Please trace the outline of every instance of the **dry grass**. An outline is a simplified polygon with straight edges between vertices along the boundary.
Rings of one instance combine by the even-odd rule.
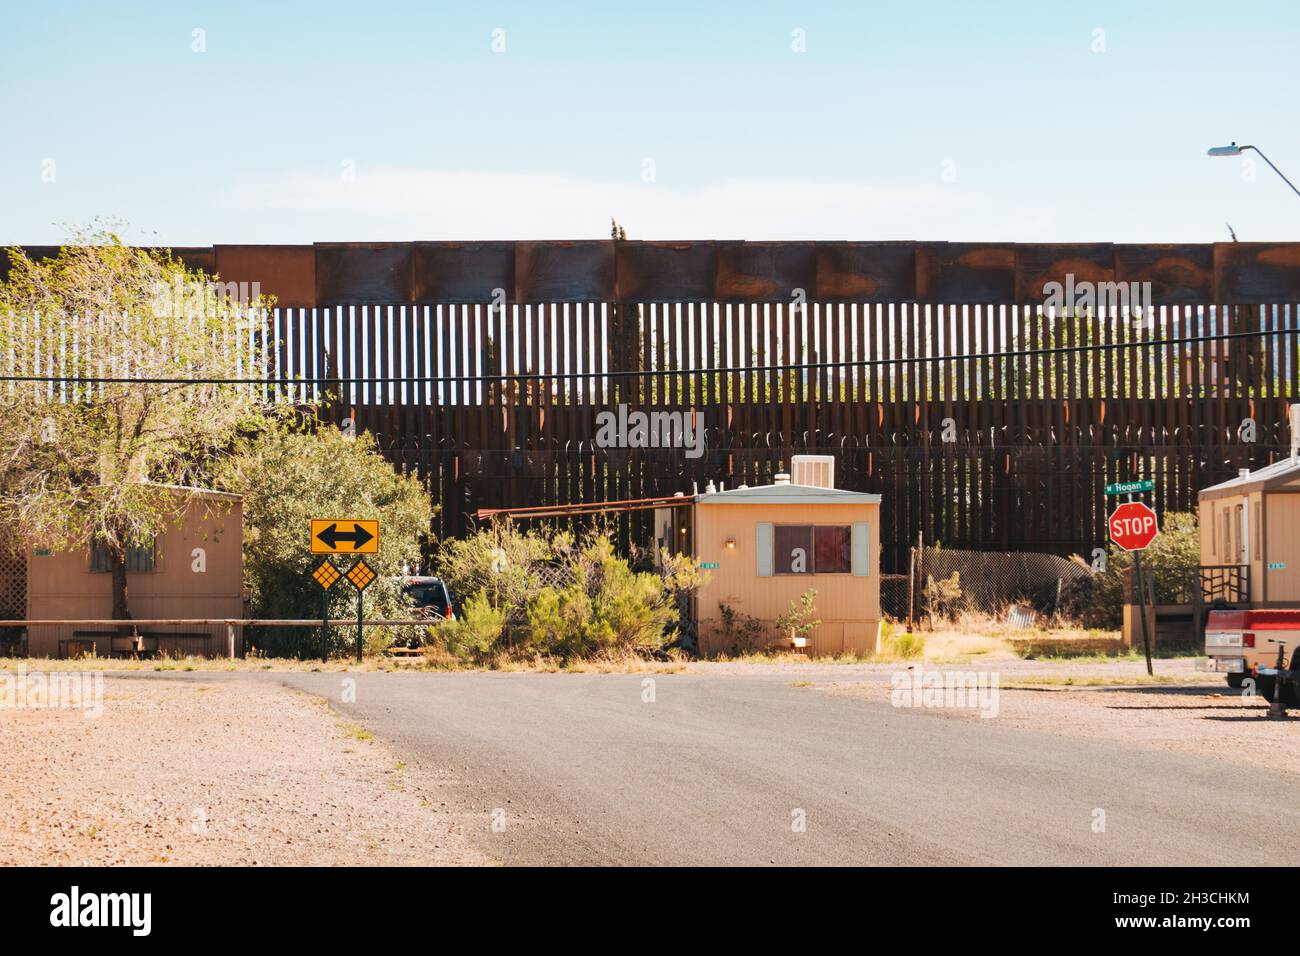
[[[666,660],[651,659],[631,652],[606,652],[590,658],[569,660],[548,656],[514,657],[500,653],[479,664],[463,661],[436,645],[425,649],[423,654],[411,657],[370,656],[359,663],[351,659],[338,658],[327,661],[255,657],[232,659],[195,656],[157,660],[138,660],[127,658],[80,658],[76,659],[0,658],[0,671],[12,671],[23,665],[30,671],[183,672],[375,672],[418,671],[474,671],[493,670],[511,672],[527,671],[593,673],[676,673],[686,669],[690,659],[678,652],[670,652]]]
[[[1031,675],[1015,678],[1006,682],[1002,686],[1007,689],[1035,689],[1045,687],[1075,688],[1084,687],[1116,687],[1178,684],[1192,686],[1201,685],[1204,681],[1200,678],[1189,679],[1184,677],[1161,675],[1143,675],[1121,676],[1075,675]]]
[[[967,663],[974,661],[1034,657],[1041,660],[1082,662],[1132,659],[1141,653],[1122,644],[1118,632],[1083,629],[1068,622],[1049,621],[1028,629],[1009,626],[1003,616],[965,612],[954,619],[934,622],[933,629],[916,631],[925,642],[922,654],[913,658],[897,651],[893,640],[882,640],[882,652],[871,656],[853,653],[814,657],[787,650],[711,657],[711,661],[733,664],[791,665],[832,664]],[[565,659],[539,655],[524,657],[499,653],[480,663],[465,662],[439,645],[429,645],[421,654],[408,657],[369,656],[360,663],[342,658],[328,661],[251,657],[231,660],[193,657],[159,660],[136,660],[116,658],[61,660],[0,658],[0,670],[13,670],[20,664],[40,670],[291,672],[359,672],[491,670],[509,672],[644,673],[676,673],[686,670],[692,661],[680,652],[672,652],[665,661],[630,652],[610,652],[584,659]],[[893,624],[895,635],[902,635],[902,625]]]
[[[0,671],[12,671],[23,665],[31,671],[180,672],[250,672],[267,671],[324,672],[347,671],[393,671],[405,668],[394,658],[367,658],[359,664],[354,660],[333,659],[329,661],[252,657],[232,659],[189,656],[159,660],[135,660],[128,658],[89,658],[67,659],[39,658],[0,658]]]
[[[964,662],[976,657],[1051,657],[1072,658],[1080,656],[1115,657],[1130,656],[1131,650],[1122,643],[1119,632],[1083,628],[1070,621],[1045,619],[1028,628],[1013,627],[1006,622],[1006,615],[964,612],[953,619],[934,622],[933,629],[922,632],[926,640],[925,659],[937,662]]]
[[[677,652],[670,652],[668,660],[651,659],[629,651],[608,651],[589,658],[567,660],[541,655],[521,658],[500,654],[489,659],[488,669],[509,672],[531,671],[536,672],[605,673],[677,673],[685,670],[689,663],[689,659]]]

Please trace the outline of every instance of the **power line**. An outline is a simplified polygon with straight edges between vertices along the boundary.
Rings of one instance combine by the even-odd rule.
[[[336,375],[242,378],[187,378],[108,376],[0,375],[0,382],[27,383],[203,385],[234,385],[279,386],[343,383],[359,385],[367,384],[468,383],[508,381],[583,380],[656,376],[680,376],[824,370],[974,361],[1001,360],[1226,341],[1296,335],[1300,328],[1259,330],[1124,342],[1036,348],[1006,351],[850,360],[737,366],[608,371],[500,373],[477,375],[413,376],[348,376]]]

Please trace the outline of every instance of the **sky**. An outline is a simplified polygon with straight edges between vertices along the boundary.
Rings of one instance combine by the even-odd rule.
[[[0,2],[0,243],[51,244],[97,219],[117,222],[127,240],[175,245],[484,239],[607,238],[611,216],[639,239],[1210,242],[1264,240],[1296,240],[1300,199],[1257,158],[1208,158],[1205,148],[1234,141],[1255,144],[1299,184],[1300,5],[1291,0],[1221,2],[808,2],[504,3],[368,2]]]

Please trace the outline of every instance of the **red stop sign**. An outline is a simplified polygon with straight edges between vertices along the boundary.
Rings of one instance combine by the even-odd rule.
[[[1130,502],[1118,506],[1110,515],[1108,521],[1108,528],[1110,536],[1117,546],[1126,551],[1138,551],[1146,549],[1159,531],[1157,517],[1154,511],[1144,503]]]

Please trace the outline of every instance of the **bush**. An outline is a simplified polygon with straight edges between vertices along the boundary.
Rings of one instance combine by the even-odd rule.
[[[767,629],[762,621],[737,611],[729,605],[720,603],[719,608],[721,620],[721,628],[733,654],[741,656],[757,653],[765,647],[764,639]]]
[[[1196,516],[1192,513],[1172,512],[1164,515],[1160,532],[1143,554],[1143,573],[1151,576],[1157,604],[1180,603],[1188,571],[1200,565],[1200,539]],[[1111,544],[1108,550],[1105,570],[1094,574],[1086,594],[1080,602],[1080,616],[1087,627],[1113,629],[1121,626],[1125,575],[1134,566],[1133,555]]]
[[[435,633],[447,650],[458,659],[467,661],[478,658],[490,650],[501,639],[506,621],[506,611],[494,607],[484,591],[480,591],[465,601],[460,616],[453,620],[447,620],[436,628]]]
[[[541,535],[521,532],[508,525],[498,525],[463,539],[448,539],[442,542],[436,558],[437,573],[445,581],[455,600],[463,600],[482,591],[490,592],[494,606],[522,609],[530,596],[551,582],[548,572],[555,563],[559,554],[566,553],[570,545],[569,536],[563,534],[548,538]]]
[[[821,622],[813,616],[816,612],[815,603],[817,592],[812,588],[802,594],[797,602],[791,601],[788,610],[776,618],[775,627],[778,638],[795,638],[804,636]]]
[[[882,639],[882,650],[885,656],[907,659],[919,658],[924,654],[925,640],[922,635],[915,633],[895,633],[891,632]]]
[[[444,543],[438,569],[455,594],[469,595],[461,618],[437,629],[448,650],[464,659],[556,657],[567,661],[616,652],[658,650],[673,640],[682,624],[682,595],[688,595],[703,580],[697,564],[689,558],[669,560],[661,573],[636,572],[615,552],[608,536],[596,529],[577,539],[566,533],[546,535],[496,527],[463,540]]]
[[[963,593],[959,571],[954,571],[949,577],[938,581],[931,575],[927,576],[927,582],[924,588],[924,597],[931,616],[952,618],[959,611],[963,597]]]
[[[417,565],[434,510],[419,479],[398,473],[379,451],[374,438],[366,432],[353,438],[328,425],[311,430],[280,426],[245,439],[217,472],[218,487],[243,495],[245,584],[249,592],[248,611],[258,618],[318,619],[322,612],[322,591],[309,575],[322,558],[308,551],[307,538],[310,518],[351,514],[381,520],[381,553],[365,558],[379,576],[364,592],[368,616],[407,617],[411,610],[398,579],[406,562]],[[319,654],[319,630],[295,629],[258,635],[259,648],[273,656],[298,656]],[[334,618],[356,618],[356,590],[342,581],[328,592],[329,615]],[[337,628],[331,630],[336,652],[351,653],[356,630]],[[334,561],[344,571],[346,559]]]

